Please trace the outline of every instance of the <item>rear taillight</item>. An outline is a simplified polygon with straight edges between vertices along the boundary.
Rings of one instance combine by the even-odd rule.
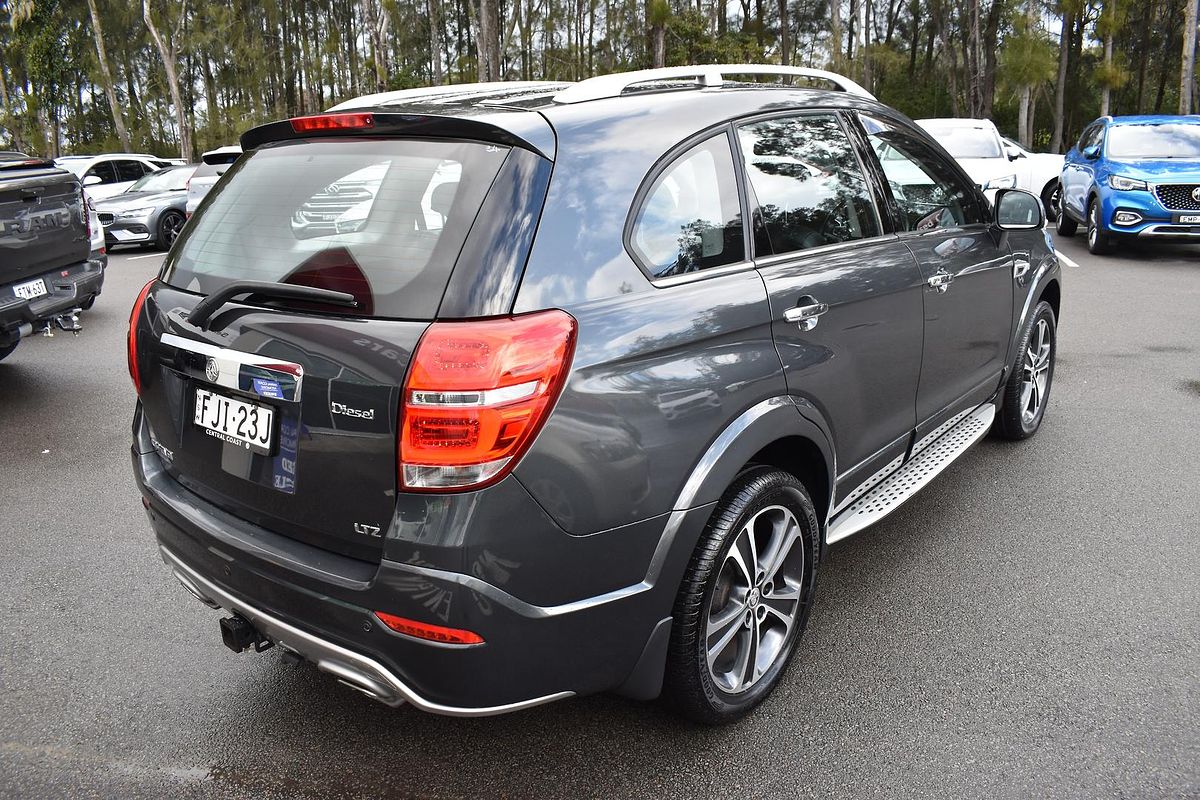
[[[302,133],[316,131],[362,129],[374,127],[374,119],[372,113],[347,113],[343,114],[332,114],[298,117],[288,120],[296,133]]]
[[[139,293],[131,310],[128,335],[128,369],[136,391],[140,396],[141,392],[140,378],[138,366],[137,339],[138,322],[148,293],[157,278],[149,281]]]
[[[401,489],[443,491],[486,486],[508,473],[534,438],[554,404],[567,373],[574,346],[576,323],[571,316],[557,309],[514,317],[464,322],[435,322],[427,329],[417,346],[404,390],[398,452]]]

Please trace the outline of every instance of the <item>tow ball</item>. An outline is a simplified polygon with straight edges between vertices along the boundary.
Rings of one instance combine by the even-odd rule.
[[[70,332],[76,336],[83,330],[79,315],[83,309],[77,307],[56,316],[44,322],[41,332],[44,337],[54,337],[52,325],[57,327],[64,332]]]
[[[241,653],[252,647],[255,652],[262,652],[274,646],[274,642],[260,633],[249,620],[237,613],[230,617],[224,618],[219,621],[222,638],[225,645],[234,652]]]

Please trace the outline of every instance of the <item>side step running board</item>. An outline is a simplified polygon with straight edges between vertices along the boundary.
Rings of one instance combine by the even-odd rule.
[[[826,541],[831,544],[859,532],[885,517],[914,495],[987,433],[995,416],[995,407],[990,401],[965,416],[897,470],[837,515],[829,524]]]

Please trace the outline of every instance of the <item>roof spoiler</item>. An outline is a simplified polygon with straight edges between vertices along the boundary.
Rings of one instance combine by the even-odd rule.
[[[340,110],[336,113],[297,118],[270,123],[250,129],[240,136],[240,144],[245,152],[267,143],[288,140],[356,136],[400,136],[418,138],[470,139],[525,149],[552,159],[553,152],[547,153],[533,141],[525,139],[508,129],[486,121],[486,117],[461,117],[437,115],[379,112],[369,108],[356,111]],[[320,119],[359,118],[352,124],[335,121],[331,124],[320,124]]]

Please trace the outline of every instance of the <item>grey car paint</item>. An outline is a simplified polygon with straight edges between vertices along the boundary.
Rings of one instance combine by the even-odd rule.
[[[804,474],[822,518],[834,508],[835,475],[849,487],[867,476],[846,461],[886,460],[909,449],[919,420],[915,409],[925,292],[917,256],[895,236],[669,281],[651,281],[623,246],[623,232],[642,183],[682,142],[746,116],[793,108],[861,108],[891,114],[874,103],[839,94],[798,90],[723,89],[645,94],[560,107],[542,100],[525,113],[440,104],[436,118],[413,114],[407,132],[444,130],[502,141],[533,154],[531,181],[555,158],[541,215],[527,214],[518,229],[538,228],[526,261],[515,251],[503,260],[515,274],[492,275],[474,258],[455,267],[452,314],[467,317],[559,307],[575,316],[579,333],[570,378],[545,428],[511,476],[484,490],[438,495],[396,492],[391,521],[373,559],[261,528],[245,508],[230,511],[187,492],[166,468],[141,411],[135,417],[134,467],[160,542],[183,561],[236,594],[288,615],[332,640],[386,662],[429,700],[462,707],[491,706],[567,691],[581,693],[617,688],[638,698],[657,695],[676,590],[712,508],[743,465],[766,454]],[[1017,324],[1043,293],[1057,301],[1058,268],[1043,231],[1000,233],[989,226],[975,242],[994,251],[979,264],[1019,253],[1000,298],[1002,324],[988,333],[986,365],[1008,348]],[[444,648],[383,630],[372,621],[371,608],[484,633],[487,647]],[[245,330],[274,330],[281,340],[314,342],[329,320],[243,309],[222,314],[231,347]],[[814,286],[829,296],[832,308],[808,337],[779,322],[780,312]],[[871,405],[875,392],[909,391],[897,408]],[[391,340],[405,362],[417,332]],[[865,381],[848,400],[837,393],[858,375]],[[178,292],[167,305],[185,307],[197,299]],[[888,330],[871,349],[871,328]],[[830,341],[839,330],[861,338]],[[312,357],[292,348],[296,362]],[[394,395],[386,419],[396,419]],[[276,133],[258,128],[262,142]],[[284,331],[280,315],[296,326]]]

